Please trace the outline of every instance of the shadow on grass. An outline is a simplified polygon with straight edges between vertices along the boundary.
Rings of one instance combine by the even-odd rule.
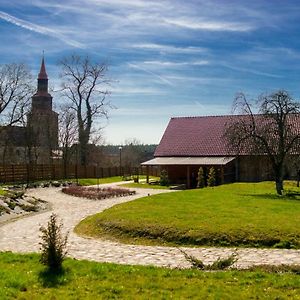
[[[47,268],[47,269],[42,270],[39,274],[39,279],[44,287],[49,287],[47,288],[55,287],[66,284],[67,282],[68,281],[66,276],[68,272],[69,271],[63,268],[59,270],[52,270]]]
[[[281,195],[271,194],[242,194],[245,196],[250,196],[254,198],[260,199],[271,200],[295,200],[300,201],[300,193],[298,192],[290,191],[286,191],[284,195],[280,196]]]

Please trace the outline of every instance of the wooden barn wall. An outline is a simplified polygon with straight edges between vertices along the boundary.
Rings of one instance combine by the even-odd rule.
[[[274,180],[273,170],[272,169],[271,164],[267,156],[243,156],[238,158],[237,163],[238,177],[238,181],[244,182],[255,182],[269,180]],[[284,171],[284,179],[296,179],[297,172],[297,168],[294,162],[296,157],[287,161]]]

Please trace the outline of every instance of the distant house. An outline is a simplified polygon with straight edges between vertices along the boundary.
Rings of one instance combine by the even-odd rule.
[[[229,147],[225,136],[225,132],[227,125],[239,116],[227,115],[229,116],[182,117],[172,118],[171,119],[154,154],[154,159],[141,163],[148,168],[152,166],[159,166],[161,170],[163,169],[167,170],[170,181],[177,183],[185,183],[188,188],[195,187],[197,183],[197,176],[199,167],[203,167],[206,176],[210,168],[213,167],[217,170],[217,184],[238,181],[256,181],[269,180],[273,179],[272,169],[266,155],[254,155],[246,151],[239,155]],[[287,177],[294,176],[297,170],[291,163],[285,170]],[[300,126],[300,115],[297,121]]]

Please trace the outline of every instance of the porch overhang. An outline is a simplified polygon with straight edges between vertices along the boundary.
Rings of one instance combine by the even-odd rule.
[[[222,166],[226,165],[231,162],[235,159],[235,157],[229,156],[223,156],[221,157],[157,157],[148,161],[142,163],[141,165],[144,166],[156,166],[177,165],[186,165],[184,166],[192,165],[196,165],[211,166],[215,165],[218,166]]]

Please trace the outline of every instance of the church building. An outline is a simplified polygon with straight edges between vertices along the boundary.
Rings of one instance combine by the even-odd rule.
[[[52,97],[48,91],[48,77],[46,71],[45,62],[43,57],[37,80],[37,91],[32,97],[31,108],[27,116],[27,122],[26,126],[2,126],[0,129],[0,164],[25,164],[40,163],[47,164],[52,162],[54,155],[54,151],[58,149],[58,114],[52,110]]]

